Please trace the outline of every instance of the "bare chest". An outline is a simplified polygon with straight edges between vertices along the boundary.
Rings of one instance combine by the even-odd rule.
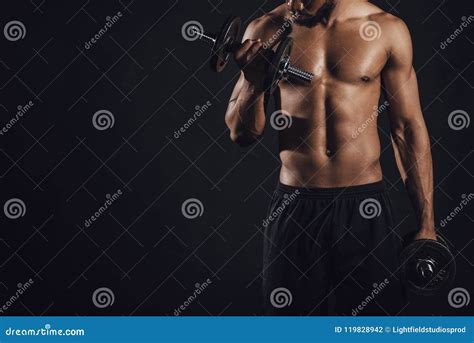
[[[328,81],[337,81],[348,83],[370,82],[378,78],[386,62],[388,57],[382,37],[377,34],[369,37],[360,32],[359,25],[353,24],[340,27],[325,28],[321,26],[310,28],[295,26],[290,36],[294,39],[294,44],[291,59],[294,64],[315,74],[315,80],[321,82]]]

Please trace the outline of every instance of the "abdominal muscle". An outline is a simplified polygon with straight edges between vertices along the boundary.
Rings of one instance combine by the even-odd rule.
[[[380,84],[375,80],[368,84],[353,84],[335,83],[317,86],[310,89],[285,82],[281,83],[281,109],[291,115],[291,126],[279,132],[279,148],[282,165],[280,173],[280,182],[287,185],[302,187],[343,187],[377,182],[383,178],[379,160],[380,156],[380,143],[377,130],[377,108],[380,91]]]

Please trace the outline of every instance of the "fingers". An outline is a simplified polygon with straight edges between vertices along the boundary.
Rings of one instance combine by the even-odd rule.
[[[241,45],[237,51],[235,51],[235,55],[237,56],[241,56],[245,54],[248,50],[250,48],[254,45],[254,43],[258,42],[258,39],[246,39]]]
[[[239,66],[243,66],[247,64],[255,58],[262,48],[263,44],[260,39],[246,39],[240,47],[234,54],[235,59],[239,65]]]
[[[287,6],[290,11],[294,12],[298,12],[303,10],[304,9],[304,5],[302,1],[300,0],[287,0]]]
[[[247,50],[247,54],[246,55],[249,61],[253,59],[261,49],[263,45],[260,39],[259,39]]]

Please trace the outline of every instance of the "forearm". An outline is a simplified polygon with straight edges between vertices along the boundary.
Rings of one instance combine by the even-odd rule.
[[[265,124],[264,101],[264,93],[252,86],[247,81],[243,81],[238,94],[236,97],[230,100],[226,115],[226,124],[230,130],[231,138],[233,141],[243,146],[248,145],[257,139],[263,132]]]
[[[425,126],[421,124],[408,124],[394,132],[394,140],[400,165],[400,170],[404,180],[407,191],[414,208],[420,231],[430,231],[434,230],[433,190],[433,175],[432,160],[429,137]]]

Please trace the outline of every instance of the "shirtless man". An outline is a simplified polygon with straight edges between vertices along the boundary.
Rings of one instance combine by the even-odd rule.
[[[403,21],[364,0],[289,0],[269,13],[251,22],[246,30],[241,47],[234,56],[242,71],[229,102],[226,118],[232,140],[243,147],[252,144],[263,134],[265,124],[263,79],[267,54],[266,48],[277,32],[288,35],[295,40],[291,56],[292,63],[316,75],[310,85],[290,80],[281,82],[276,96],[280,109],[291,116],[291,126],[279,132],[279,152],[282,165],[277,188],[273,196],[269,213],[277,213],[265,228],[263,283],[266,314],[319,315],[328,314],[328,297],[335,293],[335,303],[331,307],[338,315],[395,315],[406,305],[405,295],[398,274],[401,241],[395,230],[392,206],[384,185],[380,162],[380,144],[377,128],[377,107],[382,89],[385,94],[396,161],[416,214],[418,225],[416,237],[436,239],[433,209],[433,178],[429,137],[420,107],[416,75],[412,65],[412,48],[410,35]],[[291,19],[291,28],[283,23]]]

